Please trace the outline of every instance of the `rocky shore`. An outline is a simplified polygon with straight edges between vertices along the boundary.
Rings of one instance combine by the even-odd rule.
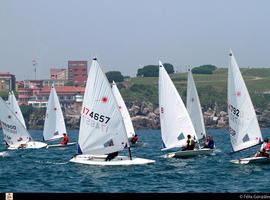
[[[160,129],[159,108],[148,102],[136,102],[128,106],[129,111],[135,129]],[[214,108],[209,108],[205,111],[203,113],[205,125],[208,128],[226,128],[228,125],[228,115],[226,111],[221,110],[217,109],[217,106],[214,106]],[[80,113],[81,107],[77,106],[75,107],[64,110],[64,115],[68,129],[79,129],[80,123]],[[259,121],[260,127],[270,127],[270,109],[262,109],[256,108],[256,113]],[[29,119],[28,124],[28,129],[43,129],[44,119],[44,114],[42,118],[32,114]]]

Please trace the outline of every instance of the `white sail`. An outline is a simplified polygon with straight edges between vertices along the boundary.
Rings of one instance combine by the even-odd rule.
[[[197,91],[195,83],[192,75],[192,71],[190,69],[188,72],[187,92],[187,104],[186,102],[187,109],[193,124],[198,140],[199,140],[203,139],[206,135],[205,127],[204,122],[201,106]]]
[[[128,138],[132,138],[135,134],[134,128],[131,120],[130,115],[123,99],[119,91],[115,82],[113,80],[112,87],[112,91],[117,102],[119,109],[121,112],[123,118],[127,133],[128,137]]]
[[[20,108],[16,99],[15,95],[14,94],[12,90],[10,93],[9,91],[8,102],[9,108],[10,108],[21,122],[24,126],[26,129],[25,121]]]
[[[253,146],[259,144],[262,139],[261,133],[254,108],[248,91],[245,84],[238,66],[233,54],[231,50],[230,55],[230,63],[228,71],[228,106],[230,137],[233,151],[239,151]]]
[[[84,97],[82,108],[80,125],[79,138],[79,147],[78,152],[84,154],[90,154],[101,155],[111,153],[117,151],[123,150],[125,146],[129,146],[126,130],[123,121],[121,114],[114,96],[112,92],[111,87],[105,75],[102,71],[96,59],[93,59],[91,67],[89,71],[88,76]]]
[[[187,135],[191,135],[191,137],[197,139],[197,137],[189,115],[183,102],[172,81],[166,71],[161,62],[159,62],[159,104],[160,114],[161,130],[161,134],[163,142],[164,149],[168,149],[176,147],[183,147],[186,143]]]
[[[46,112],[44,127],[43,133],[43,137],[45,141],[57,139],[63,137],[63,133],[66,133],[66,128],[64,119],[62,111],[57,94],[55,89],[54,84],[51,86],[51,90],[50,93],[47,107]]]
[[[22,123],[17,117],[13,111],[9,107],[4,100],[0,97],[0,106],[1,110],[0,115],[1,125],[3,130],[4,140],[10,146],[20,146],[20,144],[25,144],[29,141],[32,140],[30,135],[23,124]]]

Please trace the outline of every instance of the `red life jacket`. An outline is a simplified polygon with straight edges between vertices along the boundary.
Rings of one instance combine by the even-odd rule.
[[[270,143],[267,143],[266,147],[265,145],[265,150],[268,151],[270,150]]]
[[[69,141],[68,137],[66,135],[61,142],[61,144],[65,144],[66,145]]]
[[[134,144],[138,141],[138,137],[136,136],[135,136],[131,139],[131,143]]]

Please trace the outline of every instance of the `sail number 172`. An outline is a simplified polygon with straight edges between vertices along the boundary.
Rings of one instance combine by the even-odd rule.
[[[101,122],[105,122],[106,125],[109,121],[110,119],[110,117],[105,116],[98,113],[92,112],[94,111],[90,112],[90,109],[89,109],[85,107],[83,107],[83,114],[90,116],[92,118],[97,121]]]

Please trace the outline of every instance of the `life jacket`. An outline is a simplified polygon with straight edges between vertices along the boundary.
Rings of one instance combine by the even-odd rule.
[[[187,142],[187,147],[191,147],[194,146],[194,140],[192,139],[188,139]]]
[[[68,136],[65,136],[62,141],[61,144],[67,144],[69,141]]]
[[[270,149],[270,143],[267,143],[265,147],[263,148],[267,151],[269,151]]]
[[[139,137],[135,136],[131,139],[131,143],[134,144],[137,142],[138,138]]]

